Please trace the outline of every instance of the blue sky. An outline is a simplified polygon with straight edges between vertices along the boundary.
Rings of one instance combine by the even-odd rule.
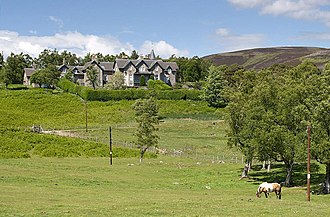
[[[0,49],[6,57],[11,52],[17,53],[23,52],[35,57],[44,49],[68,50],[82,56],[88,52],[95,53],[100,52],[104,54],[117,54],[124,51],[129,54],[133,50],[137,50],[141,54],[147,54],[152,49],[161,57],[166,58],[173,54],[177,56],[203,56],[221,52],[260,47],[289,46],[306,46],[329,47],[330,37],[330,0],[161,0],[95,0],[91,1],[79,0],[0,0]]]

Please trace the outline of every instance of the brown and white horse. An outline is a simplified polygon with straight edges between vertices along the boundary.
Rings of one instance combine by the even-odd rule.
[[[259,199],[261,196],[260,194],[264,193],[266,198],[268,198],[270,192],[275,192],[277,198],[280,199],[281,199],[281,184],[275,183],[269,183],[265,182],[261,184],[260,184],[256,193],[256,195]]]

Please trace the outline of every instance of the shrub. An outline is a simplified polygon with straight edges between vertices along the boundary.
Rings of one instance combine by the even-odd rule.
[[[65,91],[76,94],[86,100],[91,101],[98,101],[121,100],[133,100],[147,98],[153,93],[152,90],[136,89],[131,88],[123,90],[116,90],[98,89],[94,90],[91,88],[77,85],[65,79],[61,79],[58,84],[58,86]],[[156,99],[179,100],[200,100],[200,96],[201,92],[200,90],[196,90],[180,89],[172,90],[172,88],[161,81],[155,81],[149,80],[148,83],[150,82],[150,86],[154,86],[154,90],[156,90]]]
[[[140,86],[146,86],[146,79],[144,75],[143,74],[140,78]]]

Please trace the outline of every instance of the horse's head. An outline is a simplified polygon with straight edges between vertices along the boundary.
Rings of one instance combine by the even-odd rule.
[[[260,198],[261,197],[261,193],[265,191],[265,188],[261,186],[259,186],[257,191],[256,192],[256,197]]]

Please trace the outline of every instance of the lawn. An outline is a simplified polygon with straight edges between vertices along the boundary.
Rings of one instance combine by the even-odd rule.
[[[143,164],[138,164],[138,158],[114,159],[114,164],[110,167],[107,158],[41,158],[19,159],[0,159],[0,186],[1,190],[0,199],[0,210],[1,216],[327,216],[330,212],[330,196],[320,196],[312,195],[311,202],[306,202],[305,188],[284,188],[282,200],[277,200],[275,195],[267,199],[263,197],[259,199],[255,197],[258,182],[249,179],[239,180],[242,164],[221,164],[199,161],[191,159],[161,156],[157,159],[146,159]]]

